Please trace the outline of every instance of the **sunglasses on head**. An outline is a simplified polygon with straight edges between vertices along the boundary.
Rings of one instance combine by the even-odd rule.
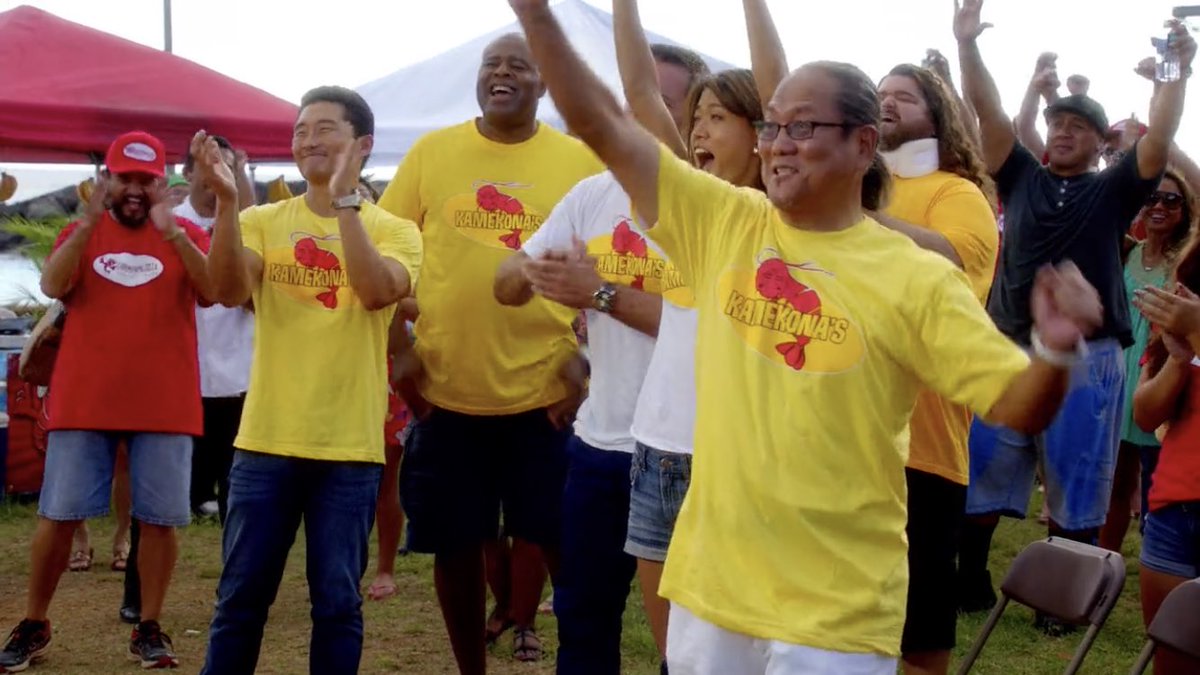
[[[1183,203],[1183,198],[1182,194],[1156,191],[1146,200],[1146,207],[1153,207],[1157,204],[1161,203],[1164,208],[1173,210],[1181,208]]]

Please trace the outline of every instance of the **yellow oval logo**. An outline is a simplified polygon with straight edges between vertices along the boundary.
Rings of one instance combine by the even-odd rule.
[[[444,222],[449,223],[460,234],[474,241],[488,246],[515,251],[520,249],[524,243],[544,222],[544,215],[519,200],[519,186],[508,186],[484,182],[479,184],[474,193],[462,194],[448,199],[444,206]]]
[[[791,264],[771,255],[762,256],[757,267],[752,269],[739,267],[726,270],[719,279],[717,290],[721,311],[741,339],[749,346],[776,364],[798,371],[813,373],[837,373],[855,367],[865,355],[865,346],[861,332],[844,310],[831,302],[820,290],[830,274],[809,264]]]
[[[289,247],[277,247],[266,250],[264,258],[264,280],[285,295],[307,305],[333,310],[344,307],[355,299],[341,260],[342,251],[340,237],[336,235],[319,235],[297,232],[292,234],[293,245]]]
[[[682,275],[673,264],[649,245],[643,235],[626,219],[621,219],[614,228],[612,233],[593,238],[587,242],[588,254],[596,259],[596,269],[602,278],[647,292],[660,295],[683,286]]]

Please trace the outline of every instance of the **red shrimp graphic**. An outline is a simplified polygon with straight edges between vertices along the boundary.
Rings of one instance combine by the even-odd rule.
[[[497,212],[515,216],[524,215],[524,207],[518,199],[500,192],[494,184],[484,184],[476,190],[476,202],[479,208],[487,212]],[[506,247],[512,250],[519,250],[521,246],[520,236],[522,231],[518,228],[514,228],[507,234],[502,235],[498,238]]]
[[[770,258],[760,263],[756,275],[756,290],[766,299],[775,301],[782,300],[795,311],[804,314],[815,314],[821,311],[821,301],[817,292],[792,277],[789,268],[794,266],[803,269],[812,269],[804,265],[791,265],[778,258]],[[805,349],[812,338],[802,335],[796,335],[795,341],[776,344],[776,349],[785,359],[787,365],[796,370],[803,370],[806,360]]]
[[[614,253],[640,258],[647,258],[647,245],[645,239],[639,234],[633,230],[627,220],[622,220],[613,231],[612,245]],[[642,291],[644,287],[644,275],[635,275],[631,287]]]
[[[336,254],[318,247],[315,237],[303,237],[295,244],[294,249],[295,258],[301,266],[328,271],[340,270],[340,261]],[[329,309],[336,309],[338,304],[337,294],[339,287],[335,284],[331,284],[327,291],[318,294],[316,299]]]

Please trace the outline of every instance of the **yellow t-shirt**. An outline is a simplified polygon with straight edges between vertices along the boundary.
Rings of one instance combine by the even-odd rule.
[[[847,230],[821,233],[790,228],[761,192],[735,188],[680,161],[663,148],[659,176],[659,224],[647,232],[693,283],[698,310],[695,453],[691,483],[672,538],[660,592],[707,621],[740,634],[841,652],[897,654],[905,612],[907,570],[905,465],[908,448],[908,421],[922,383],[981,414],[990,409],[1029,359],[997,330],[967,286],[963,274],[945,260],[867,218]]]
[[[577,346],[571,323],[578,312],[539,297],[521,307],[502,307],[493,296],[496,268],[536,231],[559,200],[580,180],[603,169],[593,154],[578,141],[543,124],[529,141],[504,145],[480,135],[473,120],[425,135],[412,147],[379,202],[382,208],[421,225],[426,251],[423,276],[415,291],[420,313],[414,328],[415,349],[426,371],[420,393],[434,405],[466,414],[489,415],[513,414],[549,405],[567,395],[558,370]]]
[[[264,265],[261,284],[253,294],[255,313],[254,351],[249,388],[236,446],[246,450],[307,459],[384,463],[384,438],[382,432],[387,406],[386,350],[389,325],[396,306],[368,312],[348,284],[337,219],[316,216],[300,196],[282,202],[246,209],[240,216],[244,246],[262,257]],[[421,263],[422,241],[416,224],[393,216],[368,203],[360,211],[365,230],[381,255],[401,262],[415,282]]]
[[[918,178],[896,178],[887,215],[941,233],[954,248],[963,263],[963,269],[976,296],[982,304],[986,302],[995,271],[999,245],[999,236],[995,215],[981,190],[968,180],[947,172],[938,171]],[[911,443],[908,467],[937,475],[961,485],[967,485],[969,478],[969,459],[967,443],[972,416],[967,408],[953,403],[924,388],[920,393],[911,421]]]

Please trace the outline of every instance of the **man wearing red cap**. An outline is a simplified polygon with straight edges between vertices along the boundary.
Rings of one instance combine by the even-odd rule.
[[[161,141],[145,132],[131,132],[116,138],[106,155],[106,166],[81,219],[65,227],[42,271],[41,288],[46,295],[63,301],[69,314],[51,382],[48,444],[38,523],[32,544],[31,576],[25,616],[11,634],[0,655],[0,672],[19,672],[46,653],[52,634],[47,610],[70,553],[72,533],[80,521],[107,515],[115,452],[120,441],[128,442],[134,517],[141,525],[140,576],[142,620],[133,631],[129,651],[146,669],[178,666],[171,642],[158,623],[176,557],[175,529],[190,522],[189,488],[192,441],[202,430],[194,306],[214,297],[206,263],[207,235],[194,224],[173,215],[166,188],[164,150]]]

